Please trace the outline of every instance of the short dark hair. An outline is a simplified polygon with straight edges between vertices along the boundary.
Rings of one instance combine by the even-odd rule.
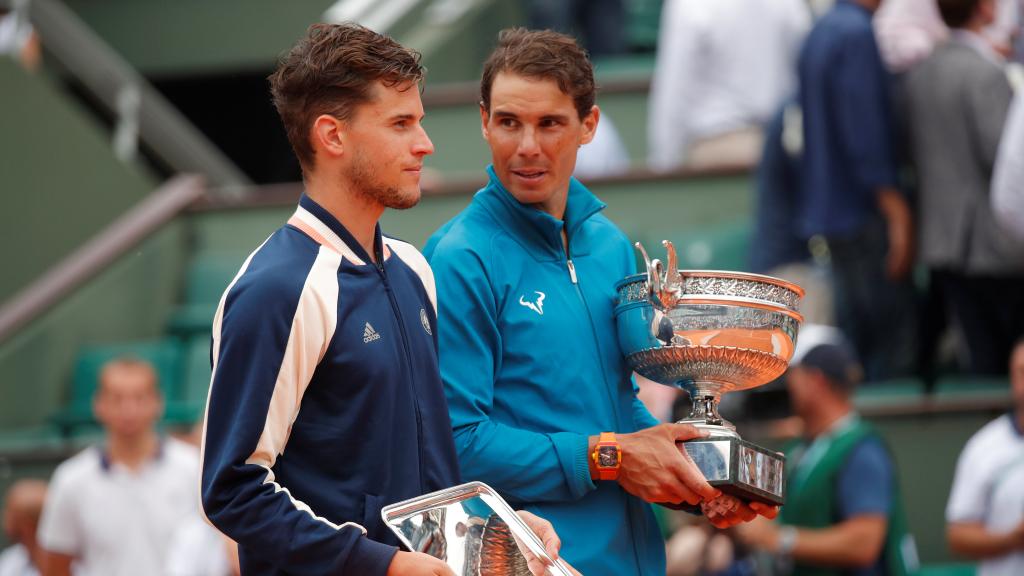
[[[965,26],[974,14],[981,0],[938,0],[937,4],[942,18],[946,25],[951,28],[961,28]]]
[[[572,98],[580,119],[590,113],[595,101],[597,88],[594,80],[593,67],[585,50],[570,36],[549,30],[531,31],[524,28],[513,28],[500,31],[497,46],[485,62],[481,80],[481,99],[484,110],[489,113],[491,90],[495,77],[502,72],[509,72],[529,78],[555,80],[561,91]]]
[[[290,143],[304,170],[314,163],[314,151],[310,138],[310,131],[316,118],[324,113],[342,120],[350,118],[357,106],[371,100],[370,87],[378,80],[390,87],[409,83],[419,85],[425,74],[418,52],[405,48],[391,38],[356,24],[327,24],[319,23],[309,27],[304,37],[280,59],[277,68],[269,77],[272,100],[280,116]]]
[[[108,361],[101,366],[98,378],[99,380],[95,393],[98,396],[105,392],[106,382],[109,377],[110,372],[120,370],[128,370],[135,371],[143,375],[152,384],[152,389],[157,395],[161,394],[159,375],[151,362],[134,356],[119,356]]]

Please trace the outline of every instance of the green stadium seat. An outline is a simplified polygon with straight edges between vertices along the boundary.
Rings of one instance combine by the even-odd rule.
[[[631,54],[618,56],[604,56],[594,59],[594,74],[599,85],[603,82],[614,80],[646,80],[653,74],[655,66],[655,59],[653,54]]]
[[[232,253],[210,253],[196,255],[190,262],[186,276],[183,302],[172,314],[168,321],[167,329],[170,333],[186,340],[201,332],[208,335],[211,329],[213,316],[225,289],[230,284],[245,257]]]
[[[979,395],[998,397],[1008,395],[1010,387],[1007,377],[975,376],[949,376],[941,378],[936,382],[935,393],[938,395],[952,397],[960,395],[965,395],[975,397]]]
[[[940,564],[921,566],[914,576],[973,576],[977,573],[975,564],[961,563],[949,563],[947,564]]]
[[[913,378],[901,378],[868,383],[858,387],[854,397],[854,402],[858,409],[881,407],[893,407],[908,404],[917,404],[921,402],[926,393],[924,381]]]
[[[192,258],[187,274],[184,298],[184,302],[193,304],[200,303],[217,305],[226,287],[230,284],[245,258],[234,253],[200,253]]]
[[[0,431],[0,454],[7,455],[21,453],[33,453],[37,454],[42,450],[56,451],[65,448],[66,439],[56,427],[49,425],[41,425]]]
[[[167,329],[170,334],[186,340],[200,334],[210,335],[212,328],[212,321],[216,311],[217,303],[190,303],[180,305],[172,312],[167,324]]]
[[[652,51],[656,49],[659,31],[663,0],[631,0],[626,3],[627,21],[627,43],[632,51]]]
[[[182,349],[176,339],[164,339],[156,341],[136,342],[82,347],[76,360],[67,404],[52,417],[52,422],[65,437],[96,430],[98,426],[92,414],[92,401],[102,367],[110,360],[125,356],[132,357],[151,362],[156,370],[164,396],[167,400],[168,419],[173,420],[178,416],[173,405],[180,393]]]
[[[195,407],[201,412],[207,398],[211,376],[210,352],[211,340],[210,335],[198,335],[191,338],[185,343],[184,374],[181,390],[182,394],[180,401],[185,404]]]
[[[744,271],[749,269],[748,258],[750,238],[750,224],[745,220],[720,224],[713,227],[695,229],[691,228],[681,232],[677,230],[667,231],[647,231],[640,240],[651,258],[657,258],[665,262],[665,251],[661,244],[661,240],[670,240],[677,251],[680,269],[708,269]]]

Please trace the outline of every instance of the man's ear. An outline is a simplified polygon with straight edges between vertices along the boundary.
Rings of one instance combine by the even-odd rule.
[[[581,144],[587,144],[591,142],[595,136],[600,116],[600,110],[598,106],[594,105],[589,112],[581,121],[583,128],[583,132],[581,140]]]
[[[489,118],[489,113],[485,107],[482,101],[479,103],[479,107],[481,119],[481,126],[482,134],[485,140],[489,140],[489,131],[487,126]]]
[[[315,118],[311,133],[312,146],[315,152],[324,154],[328,157],[340,157],[344,152],[345,123],[332,115],[324,114]]]

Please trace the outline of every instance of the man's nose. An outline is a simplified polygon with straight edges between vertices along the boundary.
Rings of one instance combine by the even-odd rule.
[[[522,130],[517,151],[518,154],[524,156],[534,156],[538,154],[540,149],[536,131],[534,128],[527,126]]]
[[[420,126],[419,129],[420,135],[414,144],[413,153],[419,156],[426,156],[434,153],[434,146],[431,140],[422,126]]]

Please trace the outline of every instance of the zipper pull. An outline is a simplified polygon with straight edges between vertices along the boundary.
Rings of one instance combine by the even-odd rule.
[[[574,264],[571,259],[567,259],[567,265],[571,280],[573,284],[577,284],[578,282],[577,276]]]

